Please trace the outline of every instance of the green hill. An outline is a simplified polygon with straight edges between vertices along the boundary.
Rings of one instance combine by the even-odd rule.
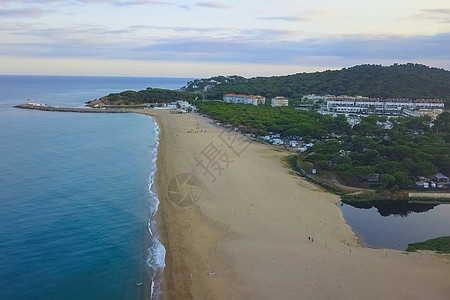
[[[174,101],[183,100],[188,101],[192,101],[199,95],[192,93],[172,90],[151,88],[147,88],[146,90],[134,91],[124,91],[120,93],[112,93],[108,95],[92,101],[88,101],[87,104],[90,106],[101,105],[140,105],[146,103],[170,103]]]
[[[270,98],[276,96],[283,96],[293,99],[298,99],[307,94],[326,94],[355,96],[360,95],[371,97],[388,98],[410,98],[414,99],[427,98],[433,98],[444,99],[448,105],[450,101],[450,71],[429,67],[424,65],[408,63],[410,64],[395,64],[391,66],[371,65],[361,65],[339,70],[310,73],[300,73],[292,75],[284,76],[246,78],[238,76],[219,76],[206,79],[199,79],[189,82],[182,90],[189,92],[202,92],[207,91],[206,95],[208,99],[222,99],[224,93],[258,94]]]

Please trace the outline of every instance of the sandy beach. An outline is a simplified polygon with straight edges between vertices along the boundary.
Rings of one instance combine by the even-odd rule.
[[[339,197],[326,192],[293,174],[281,161],[287,154],[272,147],[253,142],[241,135],[226,131],[206,118],[191,114],[176,115],[162,110],[138,111],[154,116],[159,124],[161,132],[157,163],[156,182],[157,193],[161,202],[157,216],[162,243],[166,248],[166,267],[163,274],[163,299],[448,299],[450,292],[450,256],[430,252],[410,253],[394,250],[368,248],[361,245],[358,238],[346,223],[337,205]]]

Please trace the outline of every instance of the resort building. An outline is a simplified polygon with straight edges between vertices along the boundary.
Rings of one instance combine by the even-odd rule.
[[[306,101],[310,100],[314,102],[314,103],[318,101],[326,101],[331,97],[335,97],[331,95],[324,95],[308,94],[309,95],[305,95],[302,97],[302,101]]]
[[[446,183],[446,184],[450,183],[450,181],[449,177],[448,177],[441,173],[437,173],[434,177],[435,181],[439,183]]]
[[[223,96],[223,100],[229,103],[239,103],[250,104],[254,105],[265,104],[266,98],[258,95],[244,95],[230,94],[226,94]]]
[[[179,107],[181,109],[187,109],[191,108],[191,105],[186,101],[177,101],[176,103],[177,107]]]
[[[432,110],[434,114],[439,114],[443,112],[444,108],[444,101],[437,99],[421,99],[417,100],[407,99],[394,99],[390,98],[386,99],[362,97],[362,96],[353,97],[345,96],[340,96],[338,97],[330,97],[327,102],[327,110],[330,112],[350,114],[366,114],[389,115],[401,115],[404,110],[412,111],[419,110]]]
[[[281,96],[274,97],[276,98],[271,99],[271,106],[273,107],[288,106],[289,104],[289,99]]]
[[[431,117],[433,121],[435,119],[436,119],[438,115],[442,113],[444,111],[441,109],[417,109],[413,110],[409,109],[405,109],[404,111],[403,109],[403,115],[407,116],[420,117],[427,115]]]

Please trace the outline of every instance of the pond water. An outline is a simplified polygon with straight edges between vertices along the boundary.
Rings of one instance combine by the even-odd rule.
[[[450,204],[417,203],[413,203],[405,201],[375,201],[367,203],[350,204],[339,203],[338,205],[341,210],[346,221],[360,238],[364,245],[375,248],[386,248],[402,250],[406,250],[408,244],[427,240],[443,236],[450,236]]]

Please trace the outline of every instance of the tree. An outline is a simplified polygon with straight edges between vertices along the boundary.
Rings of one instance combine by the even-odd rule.
[[[393,175],[387,174],[382,174],[380,180],[381,178],[381,182],[385,185],[384,186],[388,188],[392,187],[396,180],[396,179]]]
[[[345,165],[343,164],[351,165],[352,163],[352,161],[350,157],[351,156],[345,155],[341,156],[340,156],[335,160],[337,161],[335,161],[337,165]]]
[[[450,133],[450,113],[448,112],[444,112],[438,116],[434,122],[434,124],[433,128],[435,131],[436,132],[443,132]]]
[[[329,170],[333,169],[331,167],[330,161],[326,160],[318,160],[320,161],[315,161],[314,165],[319,169],[324,170]]]
[[[407,188],[410,184],[411,182],[409,178],[407,173],[403,171],[396,171],[393,176],[395,177],[395,185],[402,189]]]
[[[338,114],[334,119],[334,123],[332,128],[330,129],[334,132],[338,134],[347,134],[351,133],[352,129],[345,116],[341,114]]]
[[[420,161],[414,165],[412,172],[413,175],[417,176],[421,176],[428,177],[437,173],[438,169],[429,161]]]
[[[376,123],[379,121],[379,117],[375,115],[372,115],[365,118],[358,124],[354,126],[354,129],[359,135],[364,136],[376,136],[381,135],[384,131],[385,130]]]

